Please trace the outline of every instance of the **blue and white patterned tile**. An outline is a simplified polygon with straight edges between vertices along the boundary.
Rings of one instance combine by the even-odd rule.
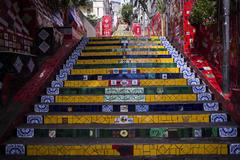
[[[104,102],[145,102],[145,95],[105,95],[104,98]]]
[[[17,128],[17,137],[20,138],[33,138],[34,136],[34,128]]]
[[[195,138],[199,138],[202,137],[202,129],[200,128],[196,128],[198,129],[194,129],[194,136]]]
[[[68,74],[64,73],[56,75],[56,80],[59,81],[63,81],[67,80]]]
[[[195,78],[195,73],[190,71],[192,70],[188,67],[184,68],[184,67],[179,70],[183,73],[183,77],[186,79],[191,79]]]
[[[228,120],[227,115],[226,113],[213,113],[215,114],[211,114],[211,122],[217,123],[220,122],[227,122],[227,118]]]
[[[119,74],[119,69],[118,68],[114,68],[113,70],[113,74]]]
[[[219,136],[224,138],[233,137],[237,137],[238,134],[237,129],[238,128],[227,127],[223,127],[225,128],[219,128]]]
[[[230,144],[229,148],[231,156],[232,155],[240,155],[240,144],[238,143],[234,143],[236,144]]]
[[[215,102],[211,102],[213,103],[203,103],[204,112],[205,111],[218,111],[219,109],[219,103]]]
[[[43,124],[43,119],[42,115],[28,115],[27,118],[27,124]]]
[[[6,155],[25,155],[25,146],[22,144],[7,144],[5,147],[5,151]]]
[[[47,88],[47,95],[59,95],[60,91],[59,93],[59,88]]]
[[[162,79],[168,79],[168,74],[162,74]]]
[[[200,85],[201,83],[200,79],[198,78],[191,78],[189,79],[188,80],[188,85]]]
[[[181,58],[176,60],[177,66],[179,68],[187,68],[187,63],[183,61],[185,60],[182,58]]]
[[[122,68],[122,74],[128,74],[128,70],[126,68]]]
[[[63,81],[52,81],[51,83],[51,87],[57,88],[60,87],[58,88],[63,87]]]
[[[135,105],[135,111],[138,112],[148,112],[149,110],[149,105]]]
[[[34,111],[37,112],[41,113],[44,112],[49,112],[49,105],[47,104],[35,104],[34,107]]]
[[[207,88],[205,85],[200,85],[198,86],[193,86],[192,89],[193,93],[205,93]]]
[[[70,73],[70,69],[61,69],[59,72],[60,76],[61,74],[65,74],[69,75]]]
[[[65,66],[66,64],[66,68],[73,68],[73,67],[75,63],[75,62],[71,60],[72,61],[68,60],[67,59]]]
[[[63,67],[63,69],[71,69],[69,70],[73,69],[73,66],[71,66],[64,64]]]
[[[44,95],[42,96],[41,97],[41,103],[54,103],[54,96]]]
[[[208,101],[212,100],[212,94],[208,93],[201,93],[199,94],[198,95],[198,101]]]
[[[111,105],[102,105],[102,112],[113,112],[113,106]]]

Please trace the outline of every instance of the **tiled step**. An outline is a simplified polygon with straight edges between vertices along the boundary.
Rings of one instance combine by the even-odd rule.
[[[32,112],[26,115],[26,123],[16,129],[17,138],[12,138],[0,147],[0,152],[5,151],[7,155],[19,155],[36,157],[77,158],[119,159],[124,158],[135,159],[158,158],[162,159],[170,157],[180,156],[192,158],[197,156],[201,159],[203,156],[221,158],[225,156],[239,158],[234,156],[240,153],[239,128],[231,119],[214,97],[204,82],[200,80],[182,56],[163,38],[139,38],[110,37],[112,38],[91,38],[85,48],[75,50],[54,80],[46,90],[47,94],[42,96],[40,103],[34,105]]]
[[[169,55],[169,52],[167,50],[161,51],[153,51],[149,50],[141,51],[137,50],[135,51],[125,50],[127,49],[120,51],[114,51],[110,52],[105,51],[93,52],[95,51],[84,52],[84,50],[81,54],[81,56],[111,56],[128,55]]]
[[[90,87],[73,88],[69,88],[63,87],[65,88],[47,88],[47,94],[50,95],[80,95],[84,94],[89,95],[87,94],[94,95],[101,95],[108,94],[112,95],[123,94],[128,94],[126,95],[133,94],[142,94],[146,95],[163,94],[187,94],[200,93],[204,93],[208,91],[207,87],[203,85],[199,85],[195,86],[174,86],[154,87],[111,87],[107,88],[103,87],[88,88]]]
[[[122,95],[124,94],[118,95],[66,95],[46,96],[42,96],[41,98],[41,102],[44,103],[95,103],[117,103],[124,102],[122,103],[133,102],[147,102],[145,103],[154,102],[158,103],[167,102],[180,102],[191,101],[189,102],[203,101],[203,103],[206,99],[207,101],[212,100],[212,95],[209,93],[204,93],[200,94],[180,94],[160,95],[136,95],[138,94],[130,95]]]
[[[32,113],[27,116],[27,123],[30,124],[92,124],[90,123],[99,124],[146,124],[177,123],[193,123],[191,124],[198,123],[221,123],[225,122],[230,121],[230,117],[226,113],[217,111],[213,112],[186,112],[172,112],[171,113],[165,112],[157,112],[159,113],[153,112],[137,113],[133,112],[119,113],[115,112],[109,113],[105,112],[105,113],[94,112],[96,113],[70,112],[60,112],[56,113],[52,112],[46,113]]]
[[[59,84],[60,86],[65,87],[86,87],[84,86],[93,87],[100,87],[121,86],[125,87],[136,86],[146,87],[147,86],[159,86],[157,87],[164,86],[185,86],[189,84],[190,85],[192,84],[190,80],[187,80],[183,78],[178,78],[180,79],[139,79],[141,80],[136,79],[130,80],[132,79],[127,80],[123,79],[111,80],[85,80],[81,81],[75,80],[67,80],[62,83],[64,84]],[[200,80],[198,79],[196,79],[196,85],[200,85]],[[55,84],[52,84],[52,87],[55,87]],[[132,72],[129,70],[125,71],[128,72]],[[81,74],[84,75],[89,75],[87,74]],[[122,72],[121,70],[118,72]],[[198,81],[199,83],[199,84],[197,83]],[[78,75],[80,74],[75,74]]]
[[[86,50],[96,50],[111,49],[115,49],[124,48],[120,45],[108,45],[106,46],[87,46],[83,49]],[[136,46],[138,45],[131,45],[126,47],[129,48],[135,48],[140,49],[138,48],[143,49],[145,48],[150,49],[165,49],[164,46],[158,45],[154,44],[156,45],[142,45]]]
[[[117,69],[109,68],[100,68],[102,69],[97,68],[95,69],[72,69],[71,71],[71,75],[90,75],[103,74],[107,74],[120,73],[129,73],[133,72],[133,68],[127,68],[121,69],[115,68]],[[180,69],[176,67],[168,68],[137,68],[137,69],[134,67],[135,70],[134,73],[148,73],[146,74],[153,73],[180,73]]]
[[[164,156],[191,155],[220,155],[235,154],[239,151],[238,144],[235,144],[235,140],[218,140],[210,142],[209,143],[209,139],[205,140],[181,140],[149,139],[146,143],[146,139],[131,139],[130,142],[128,138],[126,139],[117,139],[113,138],[105,139],[99,139],[97,145],[95,139],[87,139],[65,138],[57,138],[53,139],[47,138],[36,138],[32,139],[13,139],[9,140],[5,148],[6,148],[7,155],[11,155],[14,151],[19,150],[19,155],[38,156],[52,156],[56,155],[61,156],[157,156],[159,155]],[[51,144],[48,143],[51,141]]]
[[[139,58],[144,59],[158,59],[169,58],[169,59],[173,57],[170,55],[162,54],[164,55],[158,54],[160,55],[149,55],[151,54],[145,55],[123,55],[125,54],[119,55],[110,55],[112,54],[105,56],[79,56],[78,59],[81,60],[100,60],[102,59],[112,61],[110,60],[119,59],[141,59]]]
[[[183,78],[183,74],[181,73],[164,73],[154,74],[156,73],[150,74],[135,74],[131,73],[129,74],[118,74],[100,75],[68,75],[67,78],[69,80],[110,80],[127,79],[176,79]]]
[[[65,125],[67,124],[59,125],[26,125],[18,127],[16,132],[18,138],[35,138],[39,137],[60,138],[64,137],[81,138],[166,138],[170,139],[177,138],[212,138],[233,138],[240,137],[239,132],[239,128],[235,125],[231,123],[225,123],[225,125],[213,123],[205,124],[200,123],[195,125],[198,127],[187,124],[183,125],[173,124],[164,124],[166,125],[158,124],[145,124],[137,125],[139,124],[134,124],[130,126],[122,125],[123,126],[115,125],[96,125],[92,124],[86,125]]]
[[[203,103],[204,102],[196,102],[192,103],[188,102],[182,103],[177,103],[173,102],[164,104],[155,104],[151,103],[145,104],[144,103],[138,104],[137,103],[131,104],[127,103],[115,104],[92,104],[88,105],[84,104],[70,104],[66,103],[58,104],[52,103],[54,104],[35,104],[34,107],[34,111],[37,112],[153,112],[166,111],[170,112],[175,111],[216,111],[221,110],[221,105],[216,102],[212,101],[211,101]]]
[[[147,48],[149,47],[143,48],[144,47],[140,48],[140,47],[138,48],[120,48],[104,49],[94,49],[96,48],[89,49],[91,48],[87,49],[84,49],[83,52],[110,52],[119,51],[117,52],[121,51],[119,52],[130,51],[136,51],[134,52],[139,51],[167,51],[167,49],[163,48]]]
[[[174,62],[173,58],[150,58],[152,59],[148,58],[143,58],[139,59],[141,58],[131,59],[133,58],[129,59],[125,58],[123,59],[100,59],[84,60],[78,60],[76,64],[76,65],[91,64],[120,64],[131,63],[137,65],[137,64],[139,65],[143,63],[144,64],[152,64],[153,62],[154,66],[156,64],[168,64],[168,63],[172,64]],[[153,66],[152,66],[153,68],[155,67]]]
[[[171,69],[172,68],[176,68],[177,66],[177,64],[172,62],[174,61],[171,59],[167,59],[165,60],[159,60],[159,62],[153,63],[148,63],[147,59],[146,62],[147,63],[143,63],[137,62],[139,63],[134,63],[134,61],[131,63],[126,63],[128,62],[121,63],[121,62],[117,64],[108,64],[108,62],[106,61],[101,64],[97,62],[97,64],[81,64],[79,61],[73,68],[73,70],[80,69],[97,69],[118,68],[151,68],[167,68]],[[86,63],[88,63],[87,61]]]

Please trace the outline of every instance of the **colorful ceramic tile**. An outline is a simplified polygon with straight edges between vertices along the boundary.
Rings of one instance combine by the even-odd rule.
[[[215,114],[211,114],[211,122],[217,123],[220,122],[227,122],[227,118],[228,120],[227,115],[226,113],[213,113]]]
[[[128,112],[128,105],[120,105],[120,112]]]
[[[63,87],[63,81],[52,81],[51,86],[51,87],[58,88]]]
[[[151,128],[149,132],[150,137],[153,138],[163,138],[168,137],[168,132],[167,128]]]
[[[22,69],[24,64],[23,63],[19,56],[16,58],[16,60],[13,65],[15,68],[18,74],[19,73],[23,70]]]
[[[204,112],[205,111],[218,111],[219,109],[219,103],[215,102],[211,102],[213,103],[203,103]]]
[[[119,74],[119,69],[118,68],[114,68],[113,70],[113,74]]]
[[[188,85],[200,85],[200,79],[198,78],[192,78],[188,79]]]
[[[193,134],[195,138],[199,138],[202,137],[202,129],[201,128],[197,128],[193,130],[194,133]]]
[[[120,81],[121,86],[129,86],[129,81],[127,80],[124,80]]]
[[[132,88],[127,87],[125,88],[105,88],[105,94],[144,94],[144,88],[140,87]]]
[[[137,80],[132,80],[132,86],[138,86],[139,84],[139,80],[135,79]]]
[[[234,144],[230,144],[229,148],[230,152],[230,154],[235,155],[240,155],[240,144],[238,143]]]
[[[42,115],[28,115],[27,118],[27,124],[42,124],[43,123],[43,119]]]
[[[186,68],[182,68],[182,71],[181,72],[183,73],[183,77],[187,79],[191,79],[195,78],[195,73],[190,71],[192,70],[188,67]]]
[[[111,86],[116,86],[117,84],[117,80],[111,80],[110,83],[111,81]]]
[[[166,74],[162,74],[162,79],[168,79],[168,75]]]
[[[103,76],[99,76],[98,75],[97,80],[102,80],[103,78]]]
[[[62,81],[67,80],[67,78],[68,74],[64,72],[65,73],[62,73],[58,75],[56,75],[56,80],[58,81]]]
[[[198,100],[201,101],[211,101],[212,99],[212,94],[208,93],[202,93],[198,94]]]
[[[122,74],[128,74],[128,70],[125,68],[122,69]]]
[[[73,69],[73,66],[72,65],[68,65],[64,64],[63,67],[63,69]]]
[[[186,67],[186,63],[185,63],[183,58],[178,58],[180,59],[176,59],[175,61],[177,64],[178,69],[179,68],[183,68]]]
[[[133,123],[133,118],[130,118],[126,115],[123,115],[119,116],[119,117],[115,119],[115,123],[118,124],[129,124]]]
[[[83,80],[88,80],[88,75],[83,75]]]
[[[135,68],[131,68],[131,74],[136,74],[137,73],[137,69]]]
[[[47,95],[59,95],[59,88],[47,88]]]
[[[45,96],[41,96],[41,103],[54,103],[54,96],[53,96],[43,95]]]
[[[6,155],[25,155],[25,146],[22,144],[7,144],[5,147],[5,151]]]
[[[198,86],[194,86],[192,87],[193,93],[205,93],[206,91],[206,86],[205,85],[202,85]]]
[[[107,102],[145,102],[145,95],[105,95],[104,97],[104,101]]]
[[[148,112],[149,110],[149,105],[136,105],[135,107],[135,111],[138,112]]]
[[[238,128],[225,127],[223,128],[219,128],[219,136],[221,137],[225,137],[223,138],[228,137],[237,137],[238,134],[237,129]]]
[[[22,138],[30,138],[34,137],[34,128],[17,128],[17,137]]]
[[[102,112],[113,112],[113,105],[102,105]]]
[[[56,138],[56,130],[51,130],[53,129],[49,130],[48,134],[49,138]]]
[[[34,107],[34,111],[37,112],[49,112],[49,105],[47,104],[35,104]]]

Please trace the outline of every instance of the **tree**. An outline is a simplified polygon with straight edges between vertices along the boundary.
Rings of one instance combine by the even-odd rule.
[[[196,26],[202,25],[207,26],[209,26],[216,23],[216,21],[217,5],[216,0],[198,0],[195,4],[192,10],[189,20],[191,24],[191,25]]]
[[[130,4],[124,4],[122,8],[121,14],[122,14],[123,21],[129,24],[131,23],[132,16],[133,12],[133,6]]]

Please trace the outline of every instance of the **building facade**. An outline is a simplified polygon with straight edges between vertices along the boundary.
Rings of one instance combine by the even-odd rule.
[[[93,0],[93,13],[97,18],[101,18],[105,15],[110,14],[110,5],[109,0]]]

